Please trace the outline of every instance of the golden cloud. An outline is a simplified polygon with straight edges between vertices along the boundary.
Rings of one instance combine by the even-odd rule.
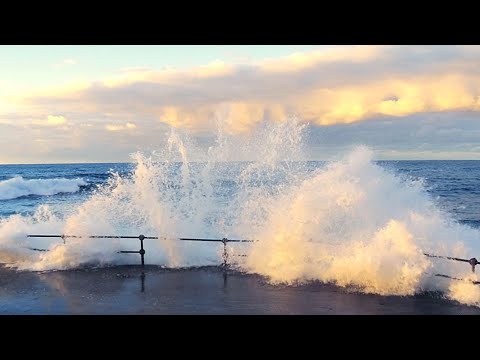
[[[136,128],[136,126],[134,123],[128,122],[125,124],[118,125],[112,124],[107,124],[105,127],[106,130],[109,131],[115,132],[116,131],[131,130]]]
[[[47,117],[41,120],[35,120],[31,121],[31,124],[36,125],[45,126],[49,126],[53,127],[62,126],[67,124],[67,120],[64,116],[58,115],[48,115]]]
[[[197,68],[182,70],[167,69],[159,71],[140,68],[94,84],[78,84],[44,96],[31,98],[23,105],[42,106],[44,113],[53,109],[99,114],[112,113],[134,116],[155,117],[160,121],[178,127],[199,130],[210,128],[215,121],[222,121],[226,130],[233,132],[246,132],[264,119],[281,120],[290,115],[294,115],[306,121],[321,125],[356,122],[381,116],[399,117],[422,112],[440,112],[462,110],[480,111],[480,72],[477,65],[480,61],[480,47],[364,46],[346,46],[295,54],[282,58],[235,66],[219,61]],[[136,126],[108,124],[104,127],[109,131],[132,129]]]
[[[303,53],[295,53],[291,55],[277,59],[271,59],[260,62],[259,67],[262,71],[269,72],[278,72],[282,73],[289,72],[295,72],[308,69],[321,64],[333,63],[341,61],[346,61],[354,63],[359,62],[366,62],[380,56],[382,50],[385,50],[385,47],[375,46],[352,46],[354,47],[332,48],[325,50],[320,50]]]
[[[65,117],[64,116],[60,116],[48,115],[46,124],[52,126],[64,125],[67,121]]]

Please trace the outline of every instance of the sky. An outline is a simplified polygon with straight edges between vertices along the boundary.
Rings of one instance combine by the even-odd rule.
[[[104,46],[0,46],[0,163],[128,162],[131,153],[139,150],[148,151],[161,147],[172,127],[184,132],[206,146],[214,141],[219,129],[230,136],[247,137],[265,122],[281,122],[293,117],[309,125],[305,142],[309,159],[326,160],[340,156],[352,146],[367,145],[373,150],[377,159],[480,159],[480,46],[363,46],[359,45],[325,46],[316,45],[252,46],[199,45],[185,46]]]

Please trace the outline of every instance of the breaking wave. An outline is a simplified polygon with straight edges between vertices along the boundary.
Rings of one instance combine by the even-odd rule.
[[[229,251],[239,268],[245,271],[263,275],[273,283],[328,282],[365,292],[387,295],[410,295],[428,290],[440,291],[450,298],[469,304],[480,305],[480,291],[469,281],[477,278],[465,264],[425,257],[424,252],[467,258],[479,252],[479,231],[454,221],[434,204],[421,182],[404,177],[374,163],[372,151],[362,146],[353,149],[340,160],[328,162],[320,169],[310,168],[303,150],[303,137],[307,128],[292,121],[262,125],[254,134],[240,138],[219,132],[215,144],[203,152],[186,136],[173,130],[165,147],[151,154],[134,153],[135,169],[127,176],[114,175],[72,213],[62,216],[55,214],[45,205],[38,208],[33,216],[15,215],[0,221],[0,260],[26,270],[65,269],[87,264],[104,265],[132,263],[139,260],[133,255],[117,254],[121,250],[137,249],[138,245],[134,240],[77,238],[67,240],[66,244],[50,239],[31,239],[24,236],[29,233],[50,233],[84,235],[139,235],[160,236],[160,240],[146,240],[147,262],[175,267],[213,265],[221,263],[221,247],[213,243],[189,243],[177,241],[177,237],[249,238],[259,240],[252,244],[230,244]],[[66,187],[52,186],[57,191],[77,191],[82,181],[60,179]],[[252,162],[229,162],[241,148],[250,154]],[[435,277],[436,272],[467,279],[457,282]],[[27,247],[46,247],[48,252],[33,252]]]
[[[7,180],[0,181],[0,200],[9,200],[31,195],[55,195],[61,193],[74,193],[79,191],[81,186],[88,185],[83,179],[67,179],[63,178],[51,179],[24,179],[21,175]]]

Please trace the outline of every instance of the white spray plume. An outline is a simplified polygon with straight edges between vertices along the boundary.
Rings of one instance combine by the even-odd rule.
[[[311,168],[302,151],[305,128],[294,119],[283,123],[271,123],[262,127],[251,137],[240,140],[233,135],[220,134],[216,143],[203,156],[208,161],[191,163],[188,159],[200,151],[190,139],[173,131],[165,147],[149,156],[139,153],[133,155],[136,166],[131,175],[124,177],[114,174],[107,183],[65,217],[57,217],[45,206],[41,206],[33,216],[16,215],[0,220],[0,260],[25,270],[66,269],[90,264],[103,265],[124,264],[139,261],[134,255],[117,254],[119,250],[136,249],[139,244],[132,240],[68,239],[66,244],[55,240],[25,238],[27,233],[50,233],[84,235],[140,235],[160,236],[160,240],[146,240],[147,262],[175,267],[213,265],[221,263],[219,244],[176,241],[175,237],[240,237],[260,240],[252,244],[232,245],[230,250],[233,254],[244,253],[247,257],[238,257],[239,266],[242,270],[263,275],[272,282],[289,284],[311,281],[332,282],[340,286],[352,286],[361,291],[386,295],[409,295],[428,290],[440,290],[453,299],[469,304],[480,305],[480,291],[469,282],[454,282],[433,276],[437,273],[445,273],[455,277],[475,279],[466,264],[425,257],[424,252],[468,258],[479,251],[478,241],[479,231],[457,223],[436,207],[420,182],[410,180],[380,166],[372,161],[373,153],[366,147],[355,148],[342,159],[316,169]],[[245,163],[228,163],[229,156],[244,149],[255,156],[253,161]],[[30,251],[27,247],[48,247],[50,252],[38,253]]]

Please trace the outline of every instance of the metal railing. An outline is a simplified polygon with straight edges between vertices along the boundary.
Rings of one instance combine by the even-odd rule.
[[[67,238],[84,238],[107,239],[139,239],[140,243],[140,250],[127,250],[119,251],[119,253],[126,254],[139,254],[141,258],[141,265],[145,266],[145,257],[146,251],[144,247],[144,240],[157,239],[168,239],[164,237],[144,236],[143,234],[138,236],[122,236],[100,235],[81,236],[73,235],[48,235],[30,234],[26,237],[35,238],[61,238],[65,244]],[[223,250],[222,257],[223,261],[222,266],[227,267],[228,265],[228,260],[229,256],[227,246],[228,243],[248,243],[255,242],[255,240],[239,239],[231,239],[225,238],[219,239],[197,238],[177,238],[177,240],[184,241],[213,242],[221,242],[223,245]],[[37,251],[48,251],[48,249],[33,248],[29,248],[30,250]]]
[[[35,238],[61,238],[65,244],[67,238],[84,238],[107,239],[139,239],[140,243],[140,250],[125,250],[119,251],[119,253],[126,254],[139,254],[141,259],[141,265],[145,266],[145,257],[146,251],[144,247],[144,240],[159,239],[167,239],[166,237],[148,236],[141,235],[137,236],[123,236],[101,235],[80,236],[74,235],[49,235],[31,234],[26,237]],[[222,260],[223,259],[222,265],[225,269],[228,265],[229,256],[227,246],[228,243],[251,243],[256,242],[259,240],[237,239],[232,239],[224,238],[220,239],[202,238],[176,238],[177,240],[182,241],[213,242],[219,242],[223,244]],[[423,253],[424,256],[443,259],[452,261],[463,262],[470,264],[473,273],[475,273],[475,267],[480,263],[476,258],[466,259],[454,257],[437,255],[427,253]],[[444,277],[456,280],[463,280],[456,278],[441,274],[435,274],[435,276]],[[47,249],[33,248],[29,248],[30,250],[39,251],[50,251]],[[480,284],[480,282],[471,281],[476,284]],[[238,257],[247,256],[241,254]]]
[[[472,272],[475,273],[475,266],[479,264],[480,264],[476,258],[466,259],[453,257],[445,256],[434,255],[426,253],[424,253],[425,256],[434,258],[438,258],[455,261],[461,262],[465,262],[470,264],[471,266]]]

